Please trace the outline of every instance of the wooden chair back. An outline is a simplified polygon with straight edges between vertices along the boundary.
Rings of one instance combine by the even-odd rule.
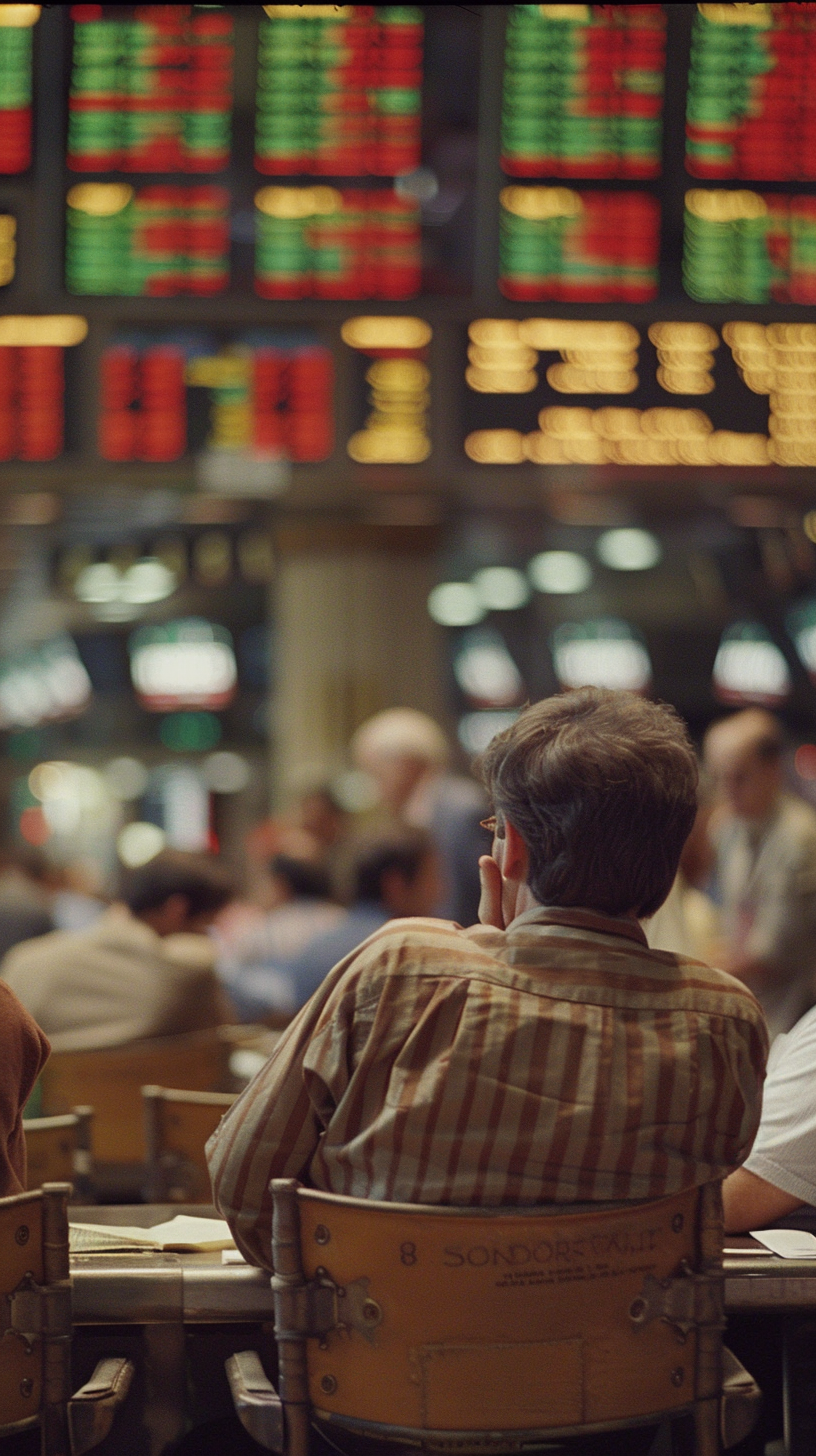
[[[70,1181],[74,1187],[74,1196],[78,1201],[87,1202],[92,1198],[92,1164],[91,1147],[93,1107],[80,1106],[63,1115],[27,1119],[23,1121],[27,1158],[27,1189],[40,1188],[45,1182]]]
[[[206,1142],[238,1094],[179,1090],[156,1086],[146,1086],[141,1089],[144,1106],[147,1167],[145,1196],[152,1202],[176,1202],[185,1203],[210,1202],[211,1186],[204,1150]]]
[[[146,1154],[141,1089],[144,1084],[179,1085],[204,1092],[229,1088],[229,1046],[216,1028],[182,1035],[162,1037],[113,1048],[88,1051],[52,1053],[42,1073],[42,1112],[49,1116],[67,1113],[78,1103],[95,1107],[93,1127],[93,1155],[95,1164],[143,1165]]]
[[[41,1422],[43,1431],[42,1450],[46,1453],[67,1451],[66,1404],[70,1396],[70,1344],[71,1322],[67,1204],[71,1185],[55,1183],[36,1190],[0,1200],[0,1303],[3,1353],[0,1362],[0,1436],[22,1431]]]
[[[719,1396],[721,1387],[722,1227],[719,1184],[645,1204],[493,1210],[381,1203],[335,1196],[300,1187],[294,1180],[274,1180],[273,1284],[280,1381],[290,1456],[306,1456],[310,1415],[325,1427],[444,1452],[492,1451],[634,1426],[694,1413],[698,1456],[711,1456],[719,1450]]]

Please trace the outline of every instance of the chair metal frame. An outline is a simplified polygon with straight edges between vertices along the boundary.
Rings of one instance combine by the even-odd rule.
[[[294,1179],[273,1179],[270,1185],[273,1200],[272,1277],[278,1357],[278,1391],[265,1376],[255,1351],[232,1355],[226,1366],[236,1410],[245,1428],[262,1447],[292,1456],[308,1456],[310,1427],[314,1418],[317,1428],[438,1453],[520,1452],[523,1447],[628,1429],[666,1419],[693,1418],[696,1456],[717,1456],[721,1449],[722,1331],[724,1327],[721,1200],[719,1183],[688,1192],[695,1223],[695,1261],[682,1260],[671,1277],[659,1280],[647,1273],[627,1310],[631,1329],[639,1330],[656,1320],[672,1327],[680,1344],[694,1331],[693,1388],[687,1398],[626,1419],[528,1429],[434,1429],[393,1425],[315,1408],[309,1394],[309,1340],[324,1348],[329,1333],[357,1331],[372,1343],[384,1313],[375,1288],[363,1277],[342,1289],[322,1266],[310,1280],[305,1274],[301,1238],[301,1204],[315,1200],[327,1222],[332,1205],[369,1213],[380,1210],[415,1221],[424,1214],[479,1221],[482,1227],[501,1214],[577,1227],[589,1215],[614,1214],[622,1210],[666,1214],[670,1198],[651,1203],[499,1209],[387,1204],[306,1190]],[[331,1393],[331,1376],[324,1377],[321,1388]],[[684,1225],[676,1215],[671,1226],[676,1231]],[[313,1235],[321,1243],[319,1224]]]
[[[92,1106],[75,1106],[68,1113],[23,1120],[23,1130],[28,1149],[32,1135],[35,1139],[37,1134],[63,1130],[74,1130],[70,1176],[73,1187],[73,1201],[87,1204],[93,1201],[92,1125],[94,1110]],[[28,1190],[41,1185],[27,1183]],[[59,1181],[52,1177],[44,1180],[48,1182]]]
[[[145,1196],[148,1202],[195,1202],[195,1192],[185,1182],[192,1174],[202,1173],[209,1188],[209,1178],[203,1143],[198,1151],[199,1155],[168,1147],[165,1132],[165,1118],[168,1111],[175,1110],[182,1115],[185,1107],[202,1107],[219,1113],[212,1130],[238,1097],[236,1093],[183,1090],[147,1084],[141,1088],[145,1123],[146,1164]]]
[[[0,1437],[40,1426],[42,1456],[81,1456],[98,1445],[111,1430],[117,1410],[126,1397],[133,1375],[133,1362],[118,1356],[99,1361],[89,1381],[73,1395],[71,1387],[71,1351],[72,1321],[67,1204],[72,1190],[69,1183],[45,1183],[42,1188],[0,1200],[0,1211],[17,1211],[24,1217],[39,1204],[42,1210],[41,1239],[43,1282],[39,1284],[30,1270],[0,1302],[0,1338],[16,1337],[30,1353],[40,1342],[42,1353],[42,1391],[39,1411],[23,1420],[0,1426]],[[30,1225],[22,1220],[14,1237],[18,1246],[25,1247],[30,1241]]]

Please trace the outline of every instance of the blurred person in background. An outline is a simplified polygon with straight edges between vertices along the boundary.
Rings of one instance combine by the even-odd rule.
[[[321,782],[304,789],[296,801],[292,813],[293,823],[297,828],[310,835],[321,847],[324,859],[331,859],[349,836],[349,815],[347,810],[341,805],[330,784]]]
[[[331,863],[348,838],[350,817],[347,810],[341,805],[330,783],[322,779],[308,783],[296,796],[284,813],[261,820],[251,831],[247,839],[247,853],[251,861],[265,864],[277,853],[285,849],[285,841],[295,834],[306,835],[324,862]]]
[[[232,882],[216,861],[208,857],[165,850],[146,864],[124,875],[119,900],[89,928],[81,931],[56,931],[15,947],[0,963],[0,976],[41,1026],[57,1052],[117,1046],[145,1038],[181,1034],[230,1021],[231,1009],[215,975],[215,948],[206,933],[219,911],[233,896]]]
[[[434,913],[467,927],[477,919],[480,892],[478,872],[478,857],[490,850],[490,837],[479,823],[488,810],[482,789],[471,779],[449,772],[450,747],[440,727],[428,716],[413,709],[397,708],[384,710],[365,722],[356,732],[351,743],[351,754],[356,764],[374,779],[383,809],[404,824],[429,831],[438,852],[443,888]]]
[[[681,853],[678,871],[668,898],[644,927],[650,949],[673,952],[709,963],[716,963],[722,947],[721,917],[718,907],[704,889],[710,882],[714,856],[709,830],[714,807],[713,792],[704,774],[698,789],[698,811],[691,831]]]
[[[314,939],[290,962],[277,964],[275,981],[269,980],[265,989],[268,999],[249,1008],[243,1003],[242,1008],[261,1018],[271,1011],[294,1012],[306,1003],[332,969],[390,919],[432,915],[439,898],[441,888],[437,856],[431,839],[425,831],[396,827],[391,830],[361,838],[352,849],[351,902],[348,908],[330,929]]]
[[[106,908],[101,874],[98,865],[87,859],[71,860],[62,867],[59,883],[55,890],[52,902],[52,911],[55,929],[66,930],[81,930],[87,928],[96,921]]]
[[[0,856],[0,958],[15,945],[23,941],[46,934],[56,927],[52,911],[53,894],[57,881],[47,861],[40,851],[26,847],[3,852]]]
[[[722,906],[724,942],[717,963],[747,984],[762,1005],[771,1038],[789,1030],[813,1003],[816,968],[816,812],[809,804],[783,791],[783,735],[780,721],[765,710],[748,708],[716,723],[707,732],[704,747],[705,762],[723,801],[710,826]]]
[[[218,972],[240,1017],[245,1021],[270,1012],[291,1011],[291,989],[280,968],[289,964],[311,941],[333,929],[344,916],[344,910],[333,898],[329,874],[320,855],[320,846],[302,831],[291,831],[278,842],[285,848],[273,856],[268,865],[264,915],[232,938],[216,932],[219,943]]]

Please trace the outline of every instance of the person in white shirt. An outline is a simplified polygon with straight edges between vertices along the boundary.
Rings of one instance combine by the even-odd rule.
[[[722,1187],[726,1230],[732,1233],[766,1227],[805,1205],[816,1206],[816,1008],[811,1009],[788,1034],[777,1036],[770,1054],[759,1129],[751,1151],[743,1166],[727,1176]]]
[[[722,909],[726,953],[716,963],[748,984],[763,1007],[771,1039],[790,1028],[816,1000],[816,812],[809,804],[783,791],[782,764],[783,737],[780,722],[765,710],[749,709],[712,725],[705,738],[705,761],[724,803],[711,823]]]
[[[441,874],[441,895],[433,913],[467,927],[477,919],[480,894],[478,859],[490,851],[490,839],[481,822],[489,809],[482,788],[472,780],[449,770],[450,748],[441,727],[428,715],[411,708],[393,708],[380,711],[361,725],[352,738],[350,750],[353,761],[375,782],[382,810],[389,820],[429,832],[437,853]]]

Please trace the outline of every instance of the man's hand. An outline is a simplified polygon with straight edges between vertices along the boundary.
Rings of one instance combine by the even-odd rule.
[[[481,894],[478,911],[479,922],[500,929],[506,929],[503,913],[502,904],[503,881],[501,871],[497,862],[491,855],[480,856],[478,863],[481,888]]]

